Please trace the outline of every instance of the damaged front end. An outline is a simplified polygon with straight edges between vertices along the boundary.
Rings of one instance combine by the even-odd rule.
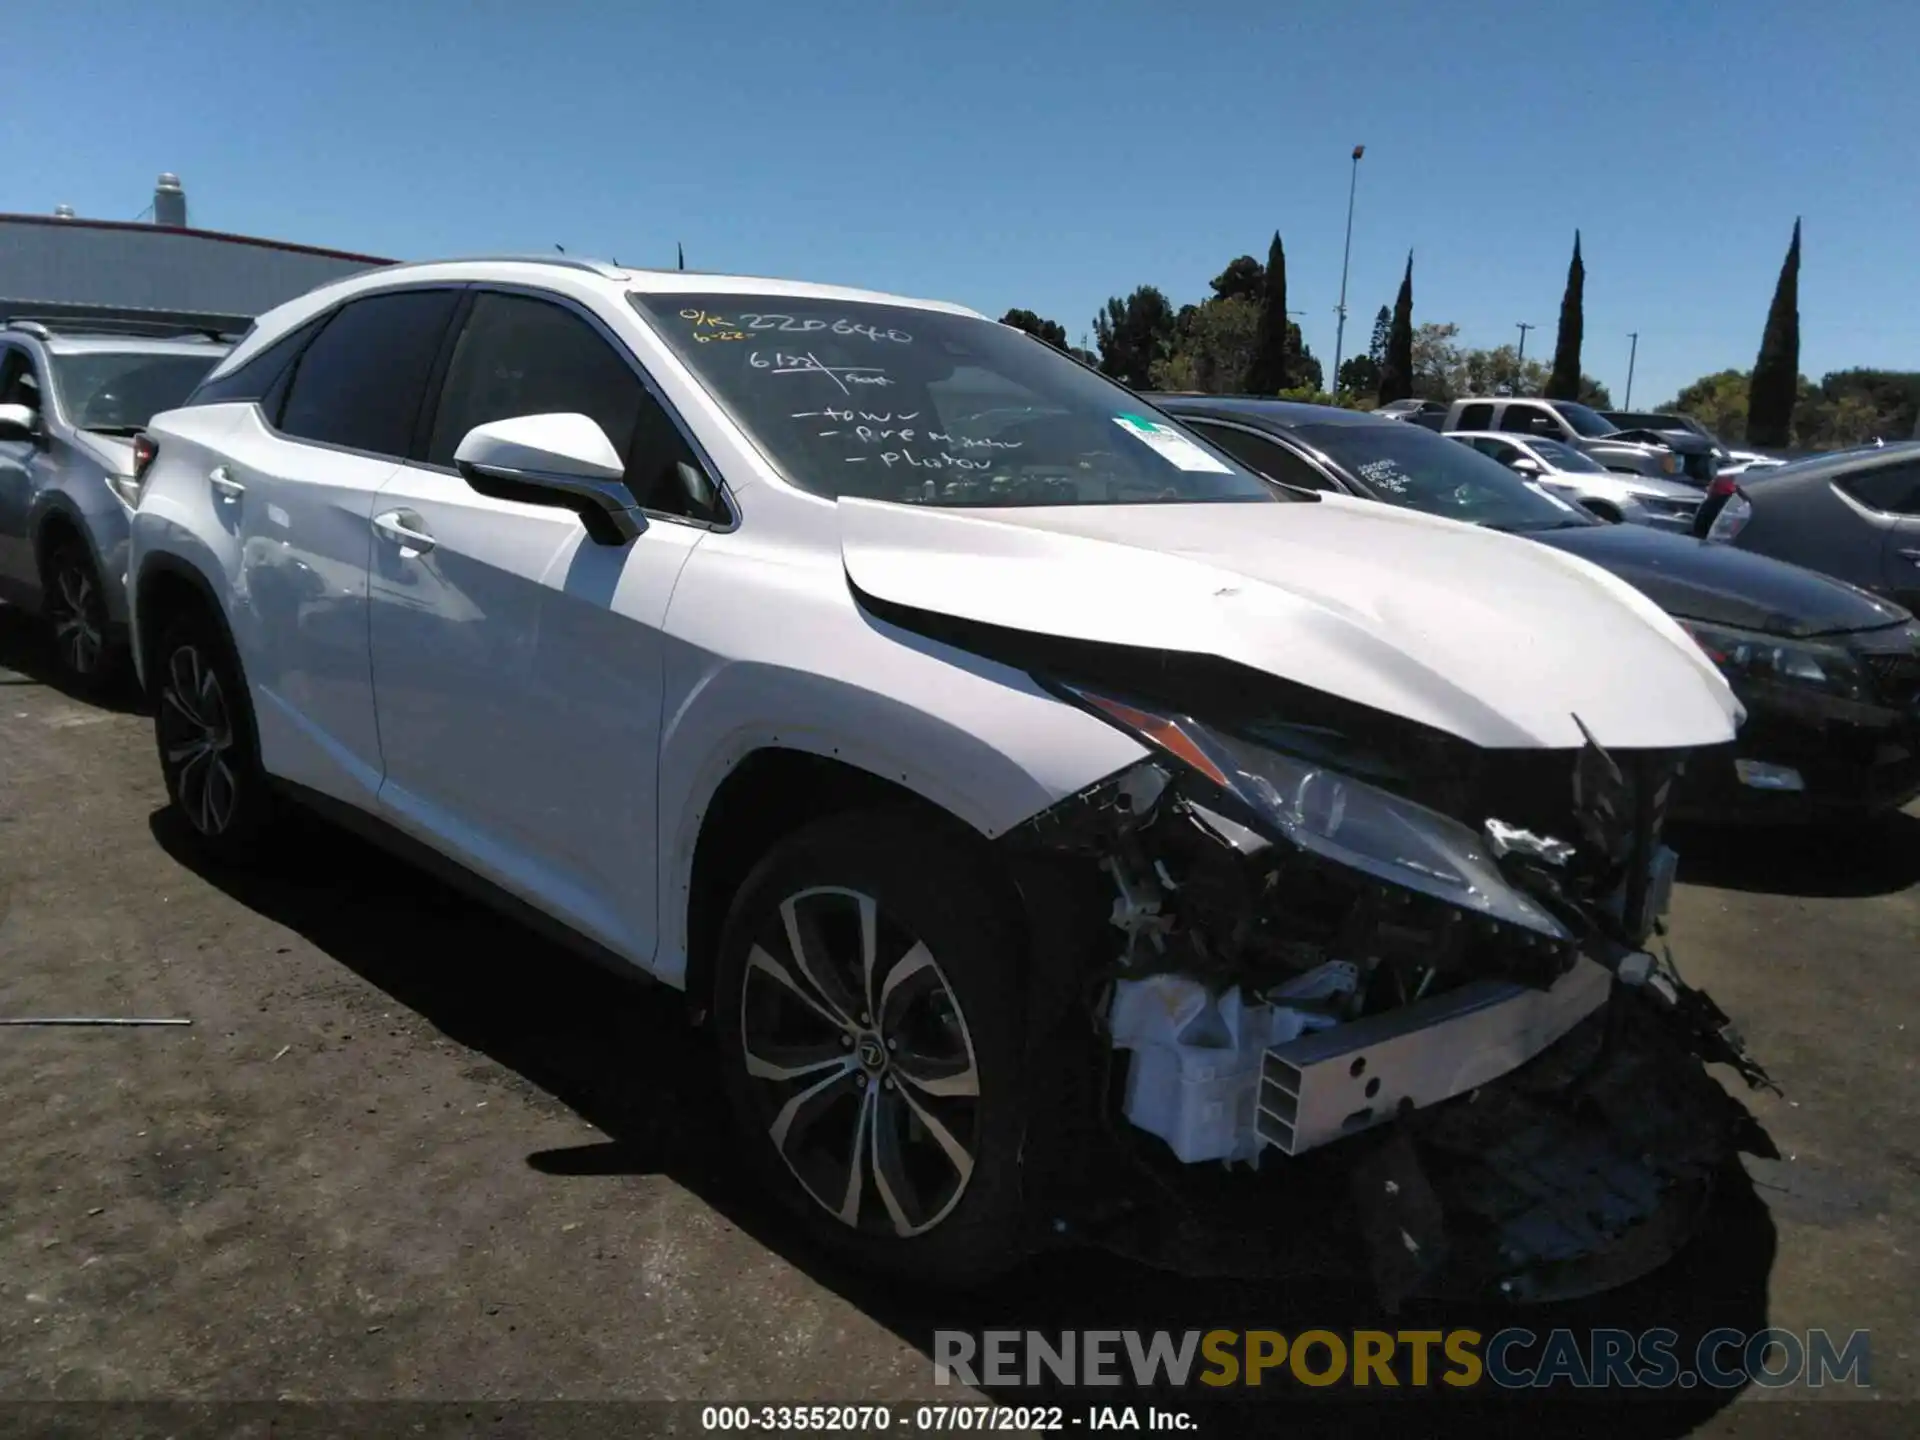
[[[1092,1123],[1041,1135],[1030,1161],[1063,1230],[1077,1231],[1182,1269],[1247,1274],[1256,1250],[1322,1260],[1331,1228],[1347,1227],[1388,1304],[1414,1294],[1496,1291],[1514,1299],[1547,1299],[1607,1288],[1655,1268],[1688,1240],[1746,1116],[1700,1063],[1729,1063],[1752,1085],[1771,1084],[1713,1001],[1684,983],[1659,943],[1675,865],[1660,835],[1681,755],[1602,749],[1493,751],[1302,688],[1203,665],[1177,689],[1207,721],[1102,679],[1047,682],[1062,696],[1140,739],[1150,756],[1040,814],[1003,838],[1010,854],[1059,893],[1080,896],[1079,946],[1073,983],[1038,1011],[1045,1054],[1039,1073]],[[1319,1201],[1314,1224],[1288,1234],[1280,1193]],[[1088,1147],[1152,1184],[1114,1186]]]

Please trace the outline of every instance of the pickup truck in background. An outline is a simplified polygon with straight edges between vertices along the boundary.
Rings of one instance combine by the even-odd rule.
[[[1705,487],[1716,477],[1718,463],[1713,442],[1687,431],[1657,432],[1641,429],[1623,430],[1586,405],[1571,401],[1508,397],[1477,397],[1453,401],[1440,427],[1444,434],[1459,431],[1494,431],[1560,441],[1589,456],[1608,470],[1656,478],[1670,478]]]

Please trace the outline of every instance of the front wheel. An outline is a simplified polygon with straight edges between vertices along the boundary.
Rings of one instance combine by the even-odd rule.
[[[1025,1120],[1019,1073],[1022,1037],[1017,928],[1011,901],[970,848],[915,817],[880,810],[824,820],[780,843],[749,876],[729,913],[716,966],[714,1007],[728,1097],[755,1160],[780,1195],[826,1243],[864,1268],[949,1285],[980,1282],[1017,1261],[1021,1234],[1020,1149]]]

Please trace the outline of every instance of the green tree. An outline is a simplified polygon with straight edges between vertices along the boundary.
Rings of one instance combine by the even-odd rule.
[[[1579,233],[1577,229],[1559,319],[1553,367],[1543,393],[1547,398],[1572,400],[1578,398],[1581,389],[1580,354],[1583,332],[1584,267],[1581,255]]]
[[[1382,304],[1376,315],[1367,356],[1374,362],[1376,367],[1383,363],[1391,332],[1392,321],[1390,308]]]
[[[1067,333],[1061,324],[1043,318],[1030,310],[1022,309],[1010,309],[1001,319],[1000,323],[1020,329],[1062,350],[1069,349]]]
[[[1382,363],[1378,396],[1382,404],[1401,399],[1411,398],[1413,377],[1412,280],[1413,256],[1410,252],[1402,285],[1399,290],[1391,319],[1388,342]]]
[[[1153,363],[1167,355],[1175,338],[1175,316],[1166,295],[1154,286],[1140,286],[1125,299],[1110,298],[1104,311],[1093,319],[1100,371],[1133,389],[1149,387]]]
[[[1797,286],[1801,252],[1800,220],[1796,218],[1789,248],[1782,265],[1750,384],[1747,425],[1748,440],[1761,447],[1784,447],[1790,443],[1794,407],[1798,390],[1799,319],[1797,305]]]
[[[1380,381],[1380,364],[1370,353],[1353,356],[1341,363],[1338,379],[1339,389],[1343,397],[1377,394]]]
[[[1245,379],[1245,389],[1252,394],[1275,394],[1288,388],[1295,372],[1290,365],[1291,353],[1298,345],[1298,328],[1288,319],[1285,257],[1281,238],[1276,230],[1270,243],[1268,259],[1261,278],[1259,319],[1252,358]]]
[[[1415,329],[1410,343],[1411,373],[1410,396],[1445,401],[1456,397],[1465,353],[1457,343],[1458,325],[1450,323],[1428,323]]]
[[[1218,394],[1239,391],[1254,355],[1261,312],[1254,301],[1243,296],[1214,300],[1182,309],[1173,344],[1150,366],[1150,384],[1161,390]]]
[[[1610,391],[1604,383],[1589,375],[1581,373],[1578,392],[1574,398],[1594,409],[1605,410],[1613,408]]]
[[[1514,345],[1504,344],[1490,349],[1469,349],[1456,351],[1457,361],[1450,367],[1448,388],[1451,395],[1538,394],[1546,381],[1547,367],[1536,359],[1521,360]],[[1444,363],[1444,355],[1428,363],[1437,371]],[[1416,338],[1416,356],[1422,347]]]
[[[1682,389],[1673,400],[1658,408],[1661,413],[1683,413],[1699,421],[1725,444],[1740,445],[1747,442],[1750,372],[1729,369],[1701,377]]]
[[[1209,282],[1215,298],[1223,300],[1243,299],[1257,304],[1263,297],[1267,275],[1265,268],[1253,256],[1243,255],[1233,260],[1220,275]]]

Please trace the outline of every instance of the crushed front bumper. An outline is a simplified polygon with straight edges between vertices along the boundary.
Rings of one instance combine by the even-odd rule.
[[[1296,1158],[1272,1157],[1256,1171],[1155,1164],[1154,1183],[1131,1186],[1132,1202],[1060,1229],[1149,1265],[1191,1275],[1241,1279],[1370,1278],[1379,1300],[1390,1309],[1411,1298],[1490,1299],[1522,1304],[1577,1298],[1628,1284],[1667,1263],[1697,1235],[1719,1178],[1728,1173],[1750,1117],[1673,1037],[1656,1008],[1640,995],[1617,987],[1610,1001],[1525,1065],[1442,1104],[1405,1114],[1389,1125]]]

